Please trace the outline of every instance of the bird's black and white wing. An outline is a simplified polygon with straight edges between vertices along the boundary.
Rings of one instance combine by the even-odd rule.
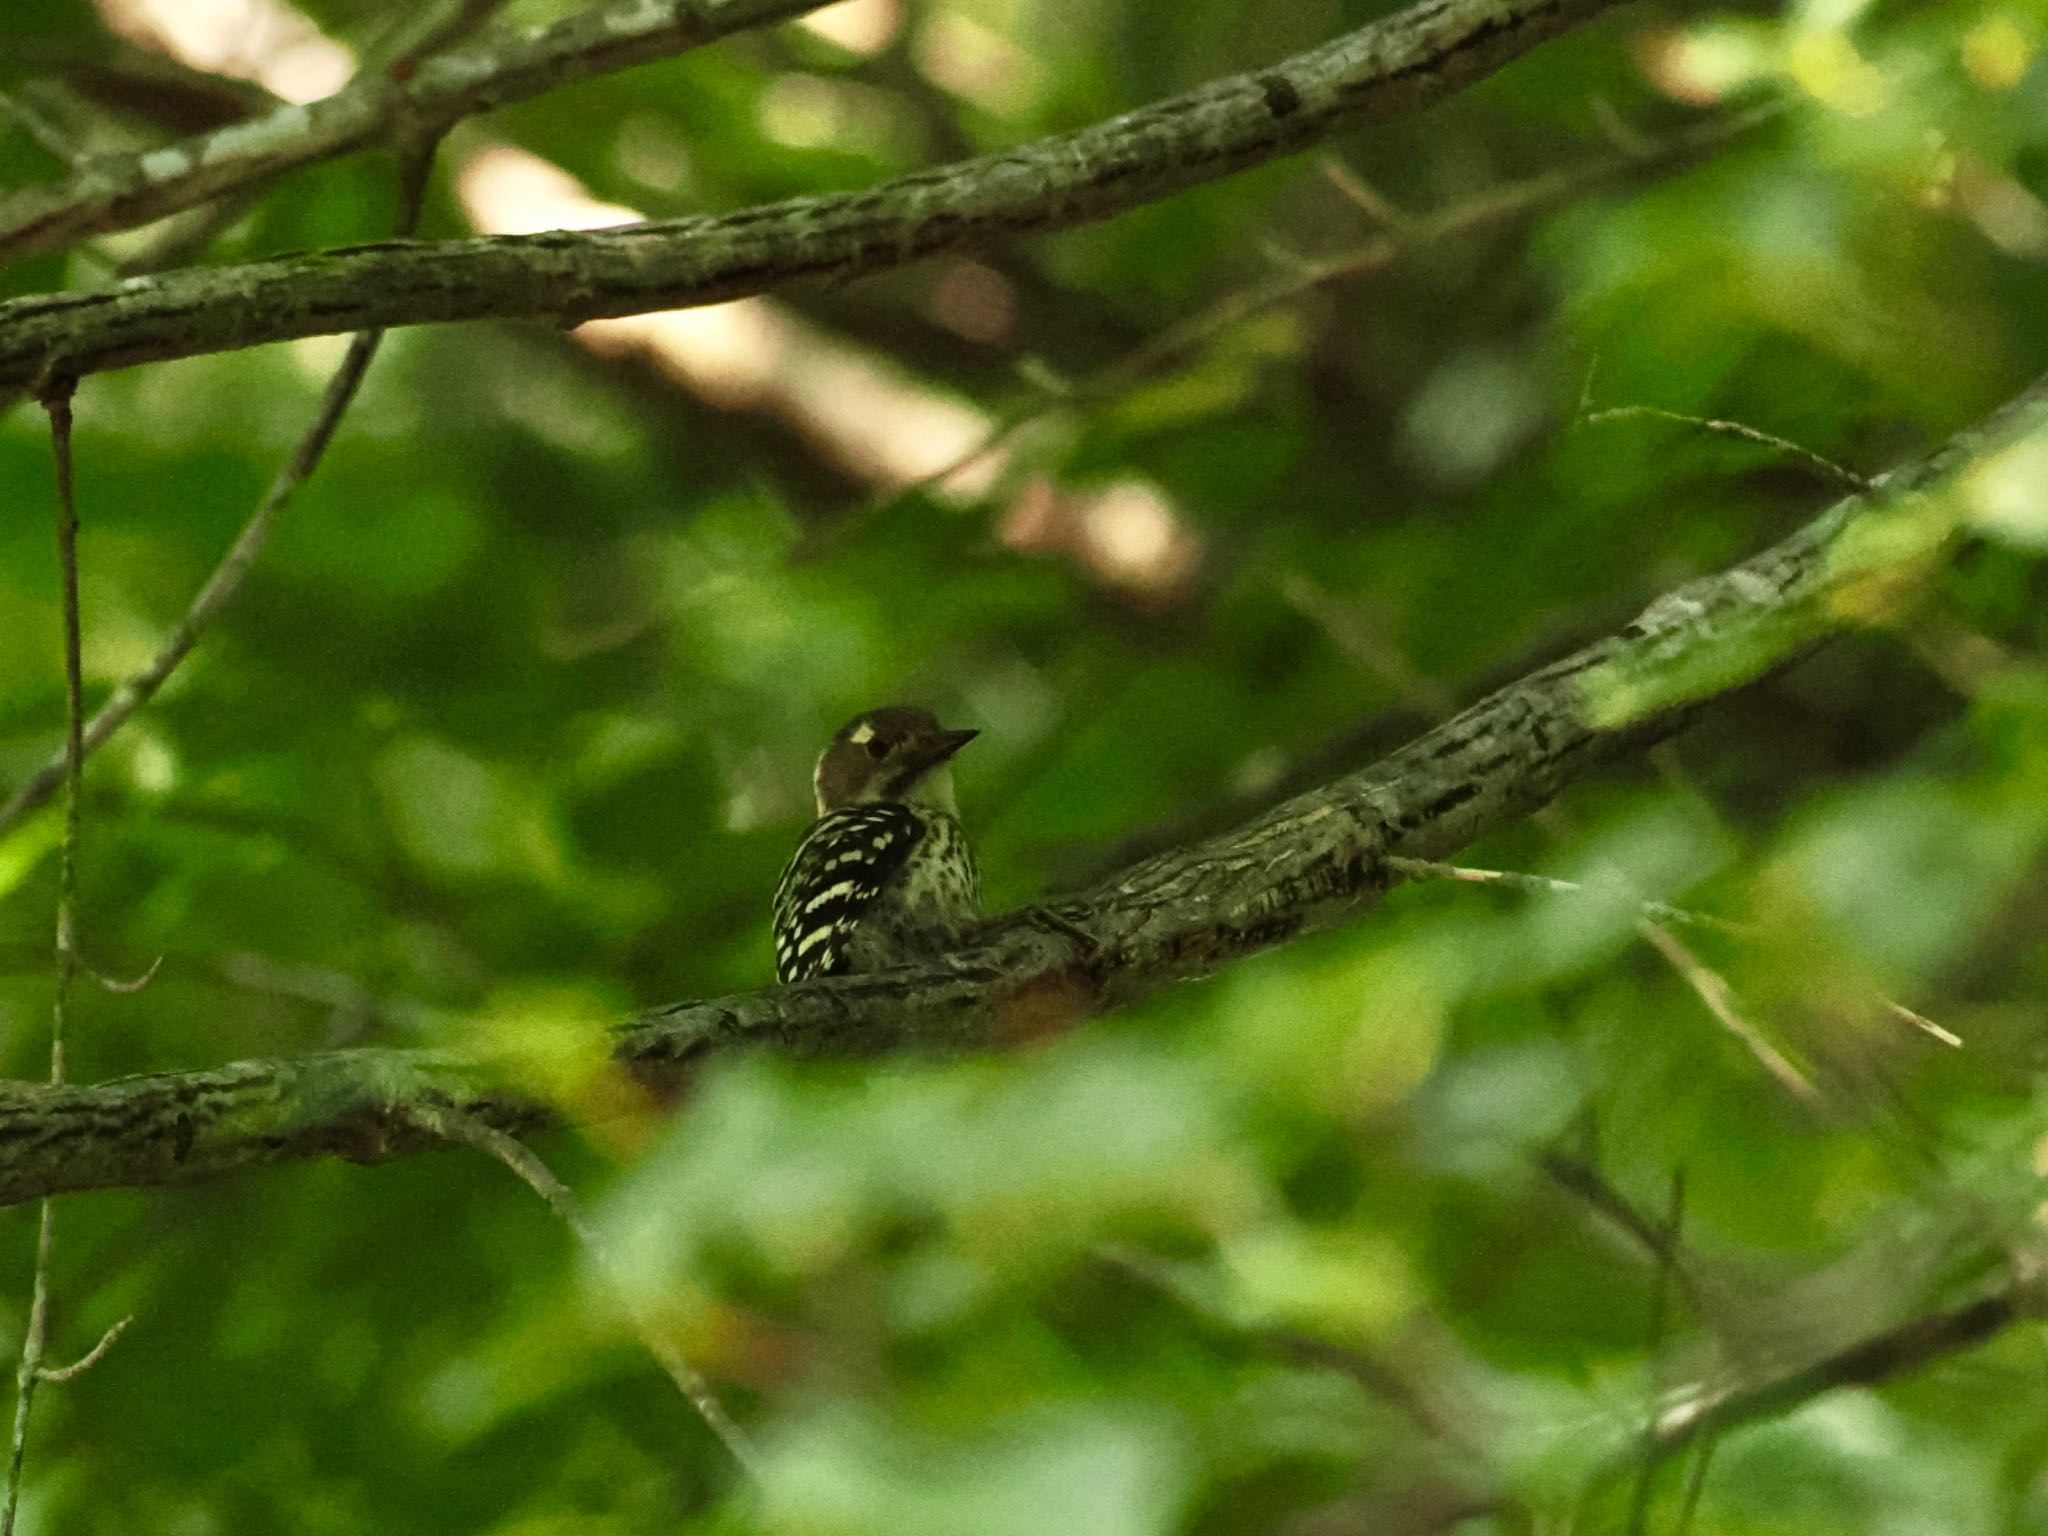
[[[777,978],[783,984],[842,972],[846,966],[849,942],[864,916],[905,864],[926,830],[923,820],[902,804],[880,803],[844,807],[821,816],[802,840],[781,877],[774,897],[773,932]]]

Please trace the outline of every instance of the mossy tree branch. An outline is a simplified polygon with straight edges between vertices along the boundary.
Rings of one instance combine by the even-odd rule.
[[[939,253],[1096,220],[1303,149],[1349,126],[1417,111],[1617,3],[1613,0],[1423,0],[1404,10],[1267,69],[1227,78],[1114,119],[1008,151],[893,179],[862,191],[800,198],[737,212],[591,231],[367,245],[129,280],[108,289],[27,297],[0,304],[0,397],[43,380],[308,336],[432,322],[518,318],[562,323],[693,306],[751,295],[809,276],[843,279],[893,268]]]

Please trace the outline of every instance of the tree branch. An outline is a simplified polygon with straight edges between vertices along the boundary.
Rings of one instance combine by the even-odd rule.
[[[622,1031],[618,1055],[639,1066],[685,1066],[713,1049],[748,1040],[808,1053],[983,1045],[1135,998],[1368,909],[1398,876],[1389,859],[1436,859],[1537,809],[1598,766],[1673,734],[1711,699],[1746,684],[1852,624],[1884,618],[1938,562],[1963,527],[1962,496],[1945,493],[1960,470],[2048,438],[2048,376],[1983,422],[1830,509],[1777,545],[1734,567],[1668,592],[1623,629],[1507,686],[1375,764],[1290,800],[1219,836],[1144,860],[1057,907],[1058,924],[1034,923],[1028,910],[996,923],[980,941],[927,965],[673,1006],[642,1017]]]
[[[1871,1388],[1944,1357],[1980,1345],[2013,1324],[2042,1316],[2042,1297],[2038,1280],[2024,1279],[1958,1307],[1918,1317],[1774,1379],[1729,1389],[1698,1388],[1682,1402],[1657,1415],[1648,1427],[1645,1450],[1650,1465],[1662,1462],[1703,1437],[1711,1438],[1742,1425],[1787,1413],[1824,1394],[1845,1387]]]
[[[422,1125],[442,1139],[470,1147],[497,1160],[528,1185],[570,1231],[639,1339],[745,1473],[759,1483],[763,1468],[757,1447],[725,1407],[703,1374],[690,1362],[626,1276],[574,1194],[530,1148],[513,1136],[451,1110],[422,1111]]]
[[[78,525],[73,474],[72,381],[58,378],[44,386],[43,403],[50,423],[57,488],[56,530],[63,598],[67,733],[64,761],[64,813],[55,926],[55,978],[50,1055],[50,1085],[60,1089],[66,1080],[65,1049],[71,987],[77,973],[77,849],[80,821],[80,787],[83,765],[81,632],[77,548]],[[17,1370],[17,1394],[4,1492],[0,1499],[0,1536],[14,1536],[30,1421],[48,1339],[49,1304],[55,1218],[54,1204],[46,1197],[41,1208],[29,1313]]]
[[[1302,149],[1356,123],[1414,112],[1495,70],[1534,46],[1611,7],[1618,0],[1421,0],[1407,9],[1263,71],[1224,79],[1118,118],[1003,153],[897,178],[866,190],[796,199],[730,214],[637,224],[618,229],[357,246],[225,268],[178,271],[89,292],[32,296],[0,305],[0,393],[27,386],[53,369],[76,374],[311,335],[431,322],[517,318],[570,322],[733,300],[803,277],[849,278],[995,239],[1098,219]]]
[[[289,104],[170,145],[134,153],[94,157],[58,183],[22,190],[0,201],[0,262],[67,245],[92,235],[142,225],[230,193],[246,190],[295,168],[343,154],[395,136],[437,135],[462,118],[589,78],[676,54],[743,30],[760,27],[818,8],[822,0],[612,0],[532,33],[494,36],[405,67],[366,67],[337,93],[311,104]]]
[[[1621,630],[1502,689],[1378,763],[1289,801],[1218,837],[1141,861],[1048,913],[1028,909],[994,921],[962,948],[918,965],[658,1008],[622,1026],[611,1045],[615,1062],[657,1083],[730,1046],[771,1045],[803,1056],[988,1045],[1051,1031],[1289,938],[1367,912],[1396,877],[1389,858],[1437,858],[1536,809],[1598,766],[1673,733],[1704,705],[1860,622],[1882,616],[1934,567],[1962,530],[1966,487],[2048,437],[2048,377],[1991,416],[1747,561],[1669,592]],[[540,1128],[551,1112],[516,1087],[506,1065],[444,1052],[360,1050],[129,1078],[88,1087],[16,1085],[0,1093],[0,1204],[66,1191],[191,1180],[325,1153],[372,1162],[423,1149],[422,1110],[450,1110],[516,1135]]]

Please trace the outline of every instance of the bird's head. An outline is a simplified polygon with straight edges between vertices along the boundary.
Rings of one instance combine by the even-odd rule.
[[[930,712],[912,706],[887,706],[865,712],[845,724],[819,759],[814,779],[819,814],[853,805],[887,802],[927,804],[953,813],[955,806],[949,761],[978,731],[944,729]]]

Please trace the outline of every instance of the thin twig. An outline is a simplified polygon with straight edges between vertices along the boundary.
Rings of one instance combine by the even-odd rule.
[[[1332,156],[1323,159],[1318,167],[1325,177],[1347,200],[1377,222],[1397,231],[1413,231],[1422,221],[1395,203],[1368,182],[1343,160]]]
[[[1802,462],[1830,481],[1860,492],[1871,488],[1869,479],[1813,450],[1792,441],[1739,422],[1697,416],[1648,405],[1634,404],[1581,413],[1582,425],[1599,425],[1624,420],[1650,418],[1688,426],[1707,433],[1734,437],[1779,452]]]
[[[1673,923],[1706,928],[1749,940],[1760,936],[1756,927],[1657,901],[1643,901],[1638,904],[1643,919],[1641,930],[1681,971],[1717,1017],[1727,1024],[1782,1082],[1804,1099],[1808,1091],[1793,1086],[1793,1079],[1805,1084],[1804,1077],[1735,1012],[1727,982],[1686,951],[1684,964],[1650,931],[1656,924]],[[1504,886],[1510,889],[1580,895],[1590,888],[1577,882],[1527,873],[1494,870],[1391,856],[1385,866],[1410,878],[1435,878]],[[1961,1037],[1922,1014],[1890,999],[1882,999],[1883,1006],[1893,1015],[1944,1046],[1962,1048]]]
[[[2032,1282],[2023,1280],[1962,1306],[1916,1318],[1772,1380],[1732,1389],[1700,1389],[1654,1418],[1650,1443],[1655,1457],[1667,1458],[1701,1438],[1715,1436],[1741,1424],[1783,1414],[1827,1393],[1847,1387],[1871,1388],[1944,1357],[1979,1345],[2018,1321],[2038,1315],[2040,1300]]]
[[[1332,281],[1372,273],[1408,251],[1476,231],[1568,200],[1582,191],[1631,172],[1686,159],[1719,147],[1775,116],[1782,109],[1772,106],[1700,123],[1645,152],[1599,158],[1503,185],[1429,215],[1402,215],[1380,236],[1326,257],[1300,262],[1296,269],[1264,285],[1233,293],[1171,327],[1077,388],[1077,395],[1091,399],[1120,393],[1194,347],[1256,313],[1301,296]],[[1382,199],[1374,214],[1385,221],[1388,207]]]
[[[1714,1452],[1714,1443],[1710,1441],[1700,1447],[1693,1461],[1687,1481],[1679,1518],[1672,1536],[1687,1536],[1691,1529],[1702,1497],[1705,1481]]]
[[[1456,712],[1456,698],[1452,689],[1418,669],[1399,646],[1388,641],[1361,618],[1355,610],[1302,571],[1289,570],[1281,574],[1276,587],[1283,600],[1322,630],[1345,658],[1363,671],[1388,685],[1403,701],[1414,704],[1433,719],[1444,719]]]
[[[982,439],[937,469],[871,499],[833,525],[834,537],[916,494],[928,491],[998,453],[1021,432],[1057,411],[1112,401],[1197,347],[1255,315],[1338,280],[1370,275],[1409,251],[1530,213],[1623,174],[1700,155],[1737,137],[1778,114],[1779,106],[1701,123],[1644,152],[1609,156],[1505,185],[1429,215],[1412,215],[1395,209],[1334,160],[1323,161],[1322,172],[1349,198],[1383,225],[1382,231],[1361,244],[1325,257],[1294,261],[1287,272],[1262,284],[1231,292],[1170,326],[1139,347],[1075,384],[1037,392],[997,414]]]
[[[54,1243],[54,1202],[46,1198],[41,1205],[29,1319],[23,1342],[17,1374],[17,1393],[3,1511],[0,1511],[0,1536],[13,1536],[26,1451],[29,1422],[36,1388],[43,1377],[41,1362],[47,1338],[49,1273]]]
[[[238,590],[264,543],[273,517],[316,466],[373,358],[382,332],[370,331],[354,336],[311,427],[165,646],[147,668],[129,679],[86,726],[83,709],[76,548],[77,524],[71,472],[70,382],[64,380],[45,391],[57,461],[60,559],[64,585],[67,730],[64,754],[19,789],[0,812],[0,831],[40,804],[61,784],[64,791],[64,826],[60,866],[57,934],[57,983],[52,1036],[52,1084],[64,1082],[63,1046],[70,986],[78,966],[76,938],[76,854],[80,782],[86,751],[102,742],[154,694]],[[60,1373],[44,1372],[41,1362],[47,1338],[50,1258],[54,1247],[54,1208],[46,1199],[42,1208],[30,1313],[17,1379],[17,1400],[0,1536],[13,1536],[33,1398],[39,1381],[68,1379],[98,1359],[119,1335],[116,1327],[84,1359]],[[407,234],[417,225],[436,140],[428,137],[401,151],[399,233]]]
[[[265,544],[277,516],[318,465],[364,377],[384,334],[380,329],[353,335],[342,361],[329,382],[314,420],[217,566],[208,577],[175,629],[148,664],[121,683],[84,728],[83,751],[92,753],[154,696],[237,594]],[[417,226],[436,144],[429,140],[401,153],[397,237],[409,236]],[[51,758],[0,806],[0,834],[49,801],[65,774],[63,756]]]
[[[1818,1107],[1823,1099],[1812,1081],[1738,1011],[1728,981],[1699,958],[1667,927],[1645,918],[1637,923],[1638,930],[1675,968],[1717,1020],[1745,1046],[1770,1075],[1793,1096],[1810,1107]]]
[[[1671,1280],[1675,1268],[1669,1258],[1676,1251],[1683,1218],[1685,1188],[1683,1174],[1673,1176],[1669,1209],[1662,1230],[1666,1241],[1660,1252],[1649,1322],[1649,1342],[1652,1352],[1662,1345],[1668,1326]],[[1628,1526],[1629,1536],[1645,1536],[1651,1497],[1658,1463],[1654,1438],[1654,1418],[1646,1423],[1644,1434],[1645,1455],[1640,1473],[1634,1487]]]
[[[51,1082],[60,1085],[65,1077],[64,1046],[71,983],[77,968],[76,858],[80,813],[83,748],[82,651],[77,552],[77,523],[72,465],[71,385],[67,382],[44,400],[51,424],[58,494],[57,538],[63,594],[64,646],[67,727],[63,767],[64,802],[56,933],[56,980],[51,1049]]]
[[[84,1356],[67,1366],[41,1369],[39,1375],[43,1381],[58,1383],[68,1382],[90,1370],[103,1359],[126,1330],[132,1325],[134,1318],[132,1314],[121,1319],[107,1329],[100,1339]]]
[[[422,1126],[438,1136],[488,1154],[513,1172],[540,1196],[574,1236],[610,1288],[635,1333],[747,1475],[760,1481],[761,1459],[749,1436],[731,1417],[711,1387],[635,1297],[574,1194],[526,1144],[475,1117],[450,1106],[417,1110]]]
[[[95,980],[106,990],[114,994],[130,995],[140,993],[153,981],[163,964],[166,956],[160,953],[141,974],[131,979],[125,979],[106,975],[95,971],[91,972]]]
[[[72,380],[55,380],[44,390],[42,401],[50,421],[57,494],[57,541],[62,588],[67,727],[63,774],[63,821],[55,931],[55,975],[49,1079],[54,1088],[65,1081],[65,1039],[71,987],[77,968],[76,865],[83,749],[82,665],[77,552],[77,522],[72,467]],[[41,1207],[30,1310],[17,1372],[17,1393],[0,1536],[12,1536],[16,1518],[32,1407],[47,1341],[51,1260],[54,1246],[54,1203],[46,1198]]]
[[[1884,999],[1884,1006],[1897,1017],[1945,1046],[1960,1049],[1964,1043],[1960,1036],[1918,1012],[1890,999]]]
[[[1589,105],[1592,116],[1604,136],[1618,151],[1631,156],[1638,156],[1655,150],[1655,141],[1627,122],[1607,96],[1596,94],[1590,98]]]
[[[1388,231],[1359,245],[1301,265],[1298,270],[1264,286],[1231,294],[1162,333],[1081,387],[1082,395],[1120,392],[1198,344],[1255,313],[1300,296],[1334,280],[1371,273],[1412,249],[1467,234],[1556,204],[1601,183],[1635,171],[1687,159],[1727,143],[1778,113],[1776,107],[1705,121],[1644,152],[1595,159],[1500,186],[1428,215],[1397,213],[1384,199],[1374,198],[1371,214],[1389,226]]]
[[[263,997],[312,1004],[329,1014],[329,1029],[324,1046],[334,1049],[391,1025],[416,1036],[453,1032],[460,1027],[457,1017],[410,997],[381,996],[343,972],[312,966],[291,965],[251,952],[231,952],[213,965],[213,973],[222,984]]]
[[[74,167],[84,156],[74,139],[18,91],[0,91],[0,113],[14,120],[40,148],[69,167]]]
[[[1177,1264],[1135,1245],[1107,1242],[1094,1247],[1093,1257],[1107,1268],[1174,1302],[1200,1323],[1295,1362],[1343,1373],[1402,1413],[1430,1440],[1451,1446],[1478,1461],[1485,1453],[1468,1426],[1445,1410],[1427,1372],[1413,1373],[1376,1351],[1329,1340],[1306,1330],[1250,1320],[1204,1293]]]
[[[503,9],[508,0],[449,0],[441,7],[403,16],[388,36],[366,51],[366,61],[376,68],[405,75],[421,61],[434,56],[467,39]]]
[[[225,194],[214,202],[179,212],[151,229],[148,235],[111,265],[114,277],[148,276],[186,263],[227,229],[246,216],[259,196],[253,191]],[[73,248],[82,255],[98,254],[102,248],[94,243]]]
[[[1500,885],[1506,888],[1540,893],[1587,894],[1592,888],[1575,881],[1526,873],[1446,864],[1434,861],[1393,857],[1386,859],[1386,867],[1411,878],[1431,878]],[[1646,918],[1708,928],[1740,937],[1758,937],[1756,929],[1720,917],[1645,899],[1634,904]]]
[[[1702,1295],[1675,1232],[1643,1215],[1589,1163],[1552,1151],[1544,1151],[1536,1157],[1537,1166],[1561,1189],[1583,1200],[1592,1210],[1642,1247],[1655,1263],[1674,1280],[1684,1296],[1687,1306],[1697,1316],[1704,1310]]]

